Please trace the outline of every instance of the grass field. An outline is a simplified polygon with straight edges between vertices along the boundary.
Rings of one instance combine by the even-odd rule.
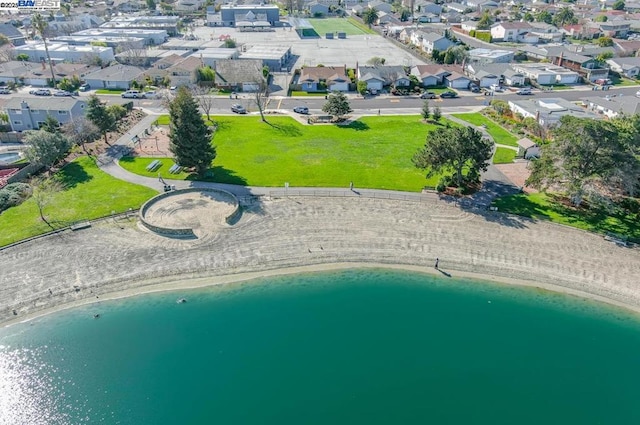
[[[629,237],[633,241],[640,242],[640,217],[631,215],[627,216],[617,215],[610,215],[606,210],[589,210],[585,211],[573,209],[555,201],[553,197],[542,193],[536,193],[527,195],[521,194],[503,197],[496,199],[493,205],[498,207],[499,211],[537,219],[545,219],[553,222],[599,233],[611,232]]]
[[[496,164],[512,163],[515,158],[517,152],[515,150],[503,147],[497,147],[495,153],[493,157],[493,163]]]
[[[425,173],[415,168],[410,159],[424,143],[428,131],[437,125],[422,123],[419,116],[365,117],[346,127],[331,125],[303,125],[288,117],[267,117],[271,125],[263,123],[255,116],[225,116],[215,118],[219,128],[214,139],[217,151],[213,169],[213,181],[245,185],[282,187],[286,181],[292,186],[315,187],[348,187],[350,180],[359,188],[371,188],[419,191],[425,186],[436,186],[439,177],[425,179]],[[120,162],[124,168],[142,175],[157,176],[158,171],[151,173],[145,170],[151,158],[133,158]],[[168,161],[159,171],[163,174],[172,165]],[[166,119],[162,117],[159,121],[163,123]],[[177,178],[166,173],[166,177]]]
[[[98,89],[94,92],[97,94],[111,94],[115,95],[116,94],[120,94],[125,92],[125,90],[119,89]]]
[[[100,170],[90,158],[83,157],[65,166],[57,175],[67,189],[54,195],[44,210],[46,217],[58,227],[63,227],[78,221],[97,218],[111,214],[112,211],[123,212],[131,208],[136,209],[146,200],[158,193],[150,189],[122,181],[114,178]],[[4,211],[0,216],[0,247],[23,239],[50,231],[49,227],[40,219],[36,204],[32,198],[22,204]]]
[[[490,119],[479,113],[469,113],[467,114],[454,114],[453,116],[477,126],[485,125],[487,131],[494,139],[495,143],[504,145],[517,147],[517,137]]]
[[[322,97],[327,96],[327,92],[318,93],[314,92],[296,91],[292,91],[290,95],[290,96],[295,97]]]
[[[323,18],[319,19],[308,19],[308,20],[320,37],[324,37],[326,33],[344,32],[348,35],[356,35],[371,34],[372,32],[365,27],[358,26],[351,21],[345,18]]]

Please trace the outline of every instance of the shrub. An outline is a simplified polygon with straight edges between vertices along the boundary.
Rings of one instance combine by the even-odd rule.
[[[29,185],[25,183],[14,183],[8,185],[0,191],[0,212],[12,207],[20,204],[29,197],[31,193],[31,189]]]

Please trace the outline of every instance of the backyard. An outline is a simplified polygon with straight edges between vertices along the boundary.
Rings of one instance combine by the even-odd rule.
[[[513,163],[517,152],[513,149],[502,147],[497,147],[493,157],[493,163],[498,164]]]
[[[264,123],[256,116],[226,116],[214,118],[219,128],[214,138],[217,154],[212,171],[214,182],[259,186],[282,187],[286,181],[292,186],[311,187],[347,187],[352,180],[356,187],[400,190],[418,192],[425,186],[435,186],[440,177],[425,178],[425,173],[415,168],[411,160],[416,151],[424,145],[427,133],[431,129],[436,128],[436,124],[424,124],[418,116],[364,117],[347,126],[327,125],[303,125],[288,117],[268,116],[269,125]],[[167,173],[172,163],[168,158],[159,170],[152,172],[145,170],[152,158],[134,157],[121,160],[122,167],[138,174],[155,177],[160,173],[164,178],[178,179],[189,178],[187,174],[174,175]],[[168,124],[168,117],[161,117],[158,124]]]
[[[56,175],[65,188],[62,192],[54,194],[44,209],[45,216],[50,220],[55,227],[61,228],[79,221],[98,218],[113,213],[125,212],[130,208],[137,209],[142,203],[158,193],[148,188],[132,184],[114,178],[100,170],[91,158],[82,157],[66,166]],[[23,239],[50,231],[49,227],[40,219],[37,206],[32,197],[22,204],[4,211],[0,216],[0,247]]]
[[[327,33],[344,32],[347,36],[352,35],[374,34],[376,33],[356,21],[345,18],[320,18],[316,19],[307,19],[321,38]]]
[[[479,113],[465,113],[463,114],[453,114],[453,116],[457,118],[479,127],[485,126],[484,127],[494,140],[496,144],[500,144],[510,146],[517,147],[517,143],[518,137],[503,128],[492,120]]]

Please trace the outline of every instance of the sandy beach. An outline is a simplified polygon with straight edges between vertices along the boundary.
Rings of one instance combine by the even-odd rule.
[[[440,259],[440,270],[454,277],[472,277],[506,283],[529,285],[604,301],[640,312],[640,250],[617,246],[600,236],[571,228],[492,212],[469,212],[442,201],[420,202],[373,199],[294,197],[263,200],[244,211],[240,220],[232,226],[216,226],[196,240],[169,239],[142,229],[135,218],[102,221],[87,229],[71,231],[25,243],[0,251],[0,323],[4,325],[81,304],[160,290],[174,290],[252,279],[268,275],[356,267],[388,267],[440,274],[433,266],[436,257]]]

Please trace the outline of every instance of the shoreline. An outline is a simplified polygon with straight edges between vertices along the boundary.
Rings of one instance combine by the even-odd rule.
[[[273,277],[334,271],[368,269],[376,269],[411,272],[440,277],[445,280],[450,278],[457,279],[469,279],[484,284],[502,285],[540,289],[565,296],[573,297],[593,301],[622,309],[631,314],[636,315],[640,318],[640,306],[621,302],[602,296],[562,286],[529,280],[501,277],[481,273],[462,271],[454,271],[447,276],[441,277],[442,272],[433,267],[414,265],[371,263],[334,263],[307,265],[261,271],[224,275],[213,275],[206,277],[186,277],[180,280],[175,280],[175,276],[131,282],[133,288],[103,294],[101,298],[97,299],[87,297],[68,303],[55,306],[31,313],[24,317],[17,319],[0,322],[0,328],[4,328],[20,323],[24,323],[56,313],[88,305],[157,293],[184,291],[214,287],[220,285],[231,285]]]
[[[640,313],[640,249],[619,247],[599,236],[568,227],[499,213],[466,211],[442,201],[418,202],[365,198],[321,198],[290,197],[263,199],[260,203],[244,209],[238,223],[199,227],[197,240],[171,239],[140,229],[136,218],[101,222],[80,231],[67,231],[0,251],[0,327],[53,312],[97,301],[160,291],[188,289],[280,275],[352,268],[386,268],[440,275],[433,267],[436,256],[440,261],[440,268],[458,278],[468,278],[501,284],[528,286],[595,300]],[[212,222],[207,212],[206,223]]]

